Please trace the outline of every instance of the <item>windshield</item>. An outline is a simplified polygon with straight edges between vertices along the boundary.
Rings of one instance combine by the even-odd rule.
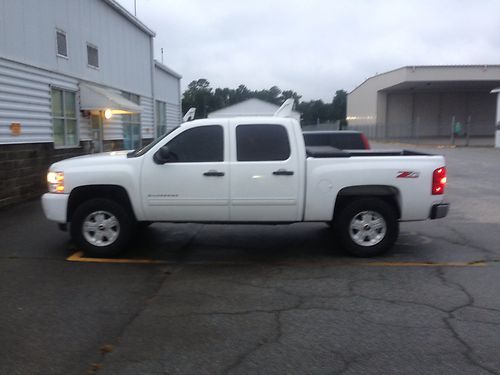
[[[138,157],[143,155],[146,153],[157,144],[163,140],[166,136],[178,128],[179,128],[179,126],[172,129],[163,135],[147,145],[142,148],[133,151],[127,154],[128,159],[129,158]]]

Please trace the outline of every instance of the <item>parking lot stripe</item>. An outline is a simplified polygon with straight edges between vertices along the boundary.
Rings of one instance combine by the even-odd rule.
[[[135,259],[113,258],[94,258],[84,257],[82,251],[77,251],[66,259],[67,261],[76,262],[101,263],[105,263],[128,264],[166,264],[166,261],[147,259]]]
[[[386,267],[486,267],[489,262],[482,260],[477,261],[461,262],[439,262],[395,261],[394,262],[388,261],[356,261],[340,262],[336,261],[329,265],[348,266]],[[121,258],[94,258],[84,257],[83,252],[81,251],[77,251],[66,259],[67,261],[74,262],[100,263],[131,264],[176,264],[177,262],[149,259]],[[189,262],[182,262],[187,265],[206,265],[213,264],[240,265],[246,262],[222,261],[187,261]]]

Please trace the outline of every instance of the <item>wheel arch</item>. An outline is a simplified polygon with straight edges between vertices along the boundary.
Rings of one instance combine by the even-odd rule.
[[[401,218],[401,195],[399,190],[393,186],[383,185],[363,185],[359,186],[352,186],[346,187],[340,190],[336,198],[332,220],[335,220],[335,218],[348,203],[359,198],[365,198],[369,197],[382,199],[392,206],[396,213],[398,219]]]
[[[75,211],[80,204],[91,199],[99,198],[103,198],[111,200],[119,204],[123,205],[124,208],[133,215],[133,219],[136,220],[136,218],[129,195],[124,187],[117,185],[89,185],[87,186],[81,186],[72,190],[68,201],[67,222],[71,222],[71,220]]]

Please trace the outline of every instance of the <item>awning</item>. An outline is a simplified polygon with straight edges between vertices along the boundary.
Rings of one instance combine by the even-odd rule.
[[[80,110],[97,111],[104,111],[109,108],[113,114],[123,114],[140,113],[142,110],[141,106],[131,101],[126,99],[117,91],[103,88],[88,84],[80,83]]]

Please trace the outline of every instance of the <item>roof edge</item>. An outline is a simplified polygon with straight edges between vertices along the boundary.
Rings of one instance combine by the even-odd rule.
[[[182,75],[178,73],[172,69],[156,60],[154,60],[155,67],[156,67],[171,75],[175,77],[175,78],[182,79]]]
[[[485,69],[490,68],[500,68],[500,64],[472,64],[468,65],[462,64],[464,65],[408,65],[398,68],[390,70],[389,71],[374,75],[365,79],[362,83],[358,85],[352,90],[347,94],[349,95],[351,94],[370,80],[381,76],[393,73],[400,70],[411,70],[433,68],[433,69],[438,68],[481,68]]]
[[[362,86],[368,81],[381,76],[385,75],[390,74],[397,71],[407,69],[408,67],[409,66],[404,66],[402,67],[390,70],[389,71],[378,74],[376,74],[367,78],[361,83],[348,93],[348,95],[352,94],[355,91]]]
[[[117,12],[137,27],[152,37],[156,37],[156,33],[139,20],[137,17],[132,14],[125,8],[115,0],[102,0]]]

